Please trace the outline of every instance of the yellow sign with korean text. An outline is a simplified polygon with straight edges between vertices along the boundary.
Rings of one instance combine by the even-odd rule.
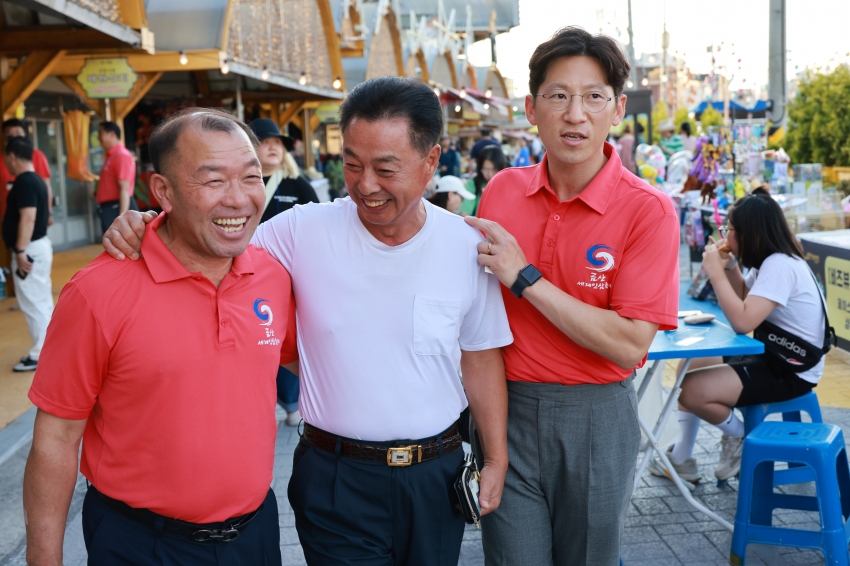
[[[105,99],[128,98],[133,87],[137,81],[138,76],[125,58],[112,58],[108,59],[87,59],[76,79],[85,91],[88,97],[94,99]]]
[[[825,260],[825,282],[828,312],[830,323],[834,328],[837,336],[846,340],[850,341],[850,261],[829,256]]]

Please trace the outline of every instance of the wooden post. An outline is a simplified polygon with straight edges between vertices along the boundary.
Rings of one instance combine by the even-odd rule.
[[[303,111],[303,120],[304,128],[302,128],[304,149],[304,167],[305,171],[314,165],[313,162],[312,139],[312,134],[310,126],[310,121],[311,109],[305,108]]]

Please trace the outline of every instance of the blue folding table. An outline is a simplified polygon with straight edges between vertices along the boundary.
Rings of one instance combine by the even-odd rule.
[[[762,343],[745,335],[736,334],[718,306],[706,301],[697,301],[686,294],[690,282],[683,282],[680,288],[679,311],[697,310],[717,316],[713,322],[699,325],[685,325],[680,318],[677,330],[658,332],[649,349],[648,358],[651,364],[636,394],[639,402],[652,379],[661,378],[666,359],[684,359],[684,363],[671,392],[654,427],[650,428],[639,413],[638,418],[642,429],[647,437],[650,446],[645,452],[635,477],[635,490],[638,486],[654,453],[660,458],[674,482],[685,498],[692,506],[731,531],[734,526],[693,498],[690,492],[695,488],[692,483],[683,481],[674,470],[658,440],[677,404],[682,382],[692,359],[717,356],[731,356],[763,353],[764,348]]]

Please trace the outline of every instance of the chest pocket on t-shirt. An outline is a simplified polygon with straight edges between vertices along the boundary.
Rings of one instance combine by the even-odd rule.
[[[414,300],[414,318],[413,322],[414,338],[414,353],[421,355],[439,355],[450,356],[457,340],[457,331],[460,315],[460,301],[445,300],[421,296],[416,296]]]

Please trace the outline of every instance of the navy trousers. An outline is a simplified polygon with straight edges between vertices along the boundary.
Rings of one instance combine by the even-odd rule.
[[[302,440],[296,448],[293,460],[293,470],[288,489],[289,500],[295,514],[296,526],[307,563],[312,566],[457,566],[465,523],[455,505],[452,485],[463,458],[463,451],[459,449],[436,459],[407,467],[390,467],[385,464],[345,458],[316,448]]]
[[[128,517],[106,505],[93,489],[89,489],[84,499],[82,517],[84,539],[88,553],[88,566],[281,566],[280,537],[277,502],[273,490],[269,490],[260,512],[246,527],[235,540],[228,542],[213,541],[197,542],[185,537],[163,532],[161,526],[151,527]]]
[[[285,368],[281,366],[278,369],[276,381],[278,400],[283,407],[288,412],[293,412],[299,409],[298,400],[300,390],[299,377]]]

